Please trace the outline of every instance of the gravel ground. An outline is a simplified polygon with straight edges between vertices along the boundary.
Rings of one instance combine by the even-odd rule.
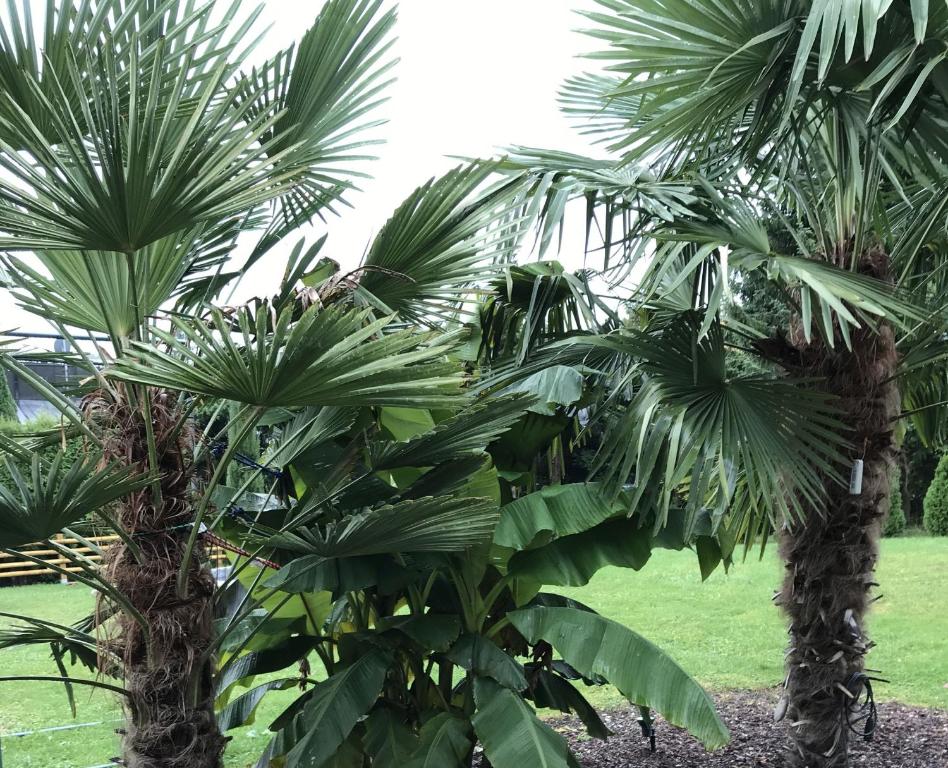
[[[579,722],[569,717],[557,720],[555,725],[568,739],[583,768],[779,768],[783,763],[780,756],[785,743],[785,724],[775,725],[772,718],[777,694],[766,691],[726,693],[715,697],[719,714],[731,732],[731,745],[710,754],[687,733],[664,722],[656,723],[657,740],[655,753],[650,752],[632,711],[609,713],[603,718],[615,735],[606,742],[588,738]],[[878,704],[879,726],[872,742],[866,743],[860,738],[852,742],[852,768],[948,768],[948,712],[915,708],[892,703]]]

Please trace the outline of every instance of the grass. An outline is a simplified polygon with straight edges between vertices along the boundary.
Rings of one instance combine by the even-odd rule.
[[[783,622],[770,600],[780,577],[780,566],[772,550],[763,560],[740,564],[728,575],[718,572],[702,585],[692,553],[658,552],[641,573],[606,568],[585,588],[562,590],[656,642],[707,687],[714,689],[770,687],[780,683],[786,635]],[[871,652],[870,665],[892,682],[878,687],[878,698],[948,710],[948,614],[944,609],[948,588],[948,539],[911,537],[884,541],[878,578],[884,598],[875,607],[869,629],[878,646]],[[78,719],[73,721],[62,687],[48,683],[2,683],[0,690],[0,735],[66,724],[114,720],[119,714],[113,697],[101,691],[77,691]],[[117,752],[116,722],[91,728],[1,739],[4,768],[83,768],[102,765]],[[84,615],[92,606],[92,594],[82,586],[41,585],[0,589],[0,611],[31,614],[66,624]],[[234,739],[228,750],[227,768],[250,767],[269,736],[265,726],[279,713],[293,692],[275,693],[263,703],[256,724],[230,732]],[[0,651],[0,674],[57,674],[45,648]],[[620,697],[601,688],[591,698],[600,706],[621,705]]]

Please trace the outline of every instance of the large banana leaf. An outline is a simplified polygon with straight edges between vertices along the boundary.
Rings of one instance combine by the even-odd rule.
[[[390,660],[382,651],[369,651],[352,664],[317,685],[303,711],[298,717],[301,727],[305,729],[302,736],[289,752],[286,759],[286,768],[318,768],[333,755],[359,721],[372,706],[382,689]]]
[[[469,722],[448,713],[440,713],[426,722],[422,727],[420,733],[420,744],[407,763],[405,763],[404,768],[463,768],[472,746],[472,736]]]
[[[627,510],[621,502],[611,499],[605,489],[598,483],[549,486],[517,499],[502,507],[500,520],[494,535],[494,544],[516,550],[521,550],[546,543],[553,539],[583,532],[610,518],[623,514]]]
[[[540,666],[530,670],[531,686],[528,695],[538,708],[554,709],[568,714],[575,713],[584,724],[590,736],[600,739],[607,739],[611,734],[596,710],[570,681]]]
[[[378,583],[380,565],[371,558],[350,557],[344,558],[327,558],[320,555],[306,555],[297,558],[282,567],[266,581],[266,587],[280,590],[286,593],[294,594],[303,599],[311,599],[313,593],[320,595],[345,593],[352,590],[368,588]]]
[[[144,487],[150,482],[148,476],[136,475],[134,470],[113,465],[97,468],[97,460],[86,458],[67,465],[61,452],[46,466],[38,454],[33,454],[29,473],[25,474],[17,464],[5,458],[7,470],[13,482],[10,487],[0,485],[0,547],[9,548],[44,540],[71,524],[108,506],[117,500]]]
[[[529,394],[535,398],[536,404],[530,407],[532,411],[546,415],[552,415],[556,413],[557,408],[571,406],[578,402],[582,396],[584,388],[584,379],[582,373],[574,367],[553,365],[509,387],[505,392]]]
[[[169,353],[144,343],[133,343],[130,355],[119,360],[109,372],[113,377],[261,406],[332,405],[396,405],[410,407],[455,407],[460,404],[459,391],[460,375],[455,367],[443,360],[452,343],[449,338],[417,334],[409,330],[384,333],[388,318],[369,322],[367,310],[323,309],[314,305],[294,322],[292,307],[281,312],[270,329],[270,315],[265,305],[255,313],[241,307],[231,319],[214,309],[211,324],[190,319],[172,318],[176,334],[152,328],[152,333],[168,345]]]
[[[580,533],[555,539],[545,545],[515,553],[508,563],[509,572],[518,577],[530,579],[543,584],[561,586],[583,586],[603,567],[612,566],[641,569],[650,558],[653,545],[650,529],[641,527],[637,519],[622,518],[610,520]]]
[[[223,732],[239,727],[252,724],[254,721],[257,708],[268,692],[274,690],[286,690],[293,687],[299,683],[299,678],[282,678],[266,682],[253,688],[229,702],[217,714],[219,728]]]
[[[528,684],[522,666],[506,652],[488,638],[476,633],[470,633],[462,636],[446,654],[446,658],[461,667],[481,677],[488,677],[513,691],[520,692],[526,689]]]
[[[418,739],[409,726],[401,712],[387,707],[377,707],[365,721],[365,736],[363,740],[366,752],[370,755],[373,768],[403,768],[410,757],[418,747]]]
[[[562,736],[537,717],[535,712],[519,695],[488,678],[474,678],[474,696],[477,710],[472,719],[475,730],[492,765],[496,768],[569,768],[567,743]]]
[[[586,677],[602,676],[611,682],[632,702],[658,711],[671,723],[685,728],[711,749],[725,745],[729,739],[728,731],[718,717],[710,698],[700,685],[659,648],[636,633],[615,622],[593,613],[566,607],[558,608],[534,607],[511,612],[508,616],[515,627],[533,644],[542,640],[551,644],[569,664]]]
[[[216,682],[219,702],[226,700],[230,688],[241,680],[259,675],[268,674],[287,668],[305,657],[311,652],[317,641],[315,637],[304,635],[295,635],[278,644],[260,651],[255,651],[232,658],[225,663]]]
[[[381,631],[401,633],[424,648],[439,652],[446,652],[457,639],[461,631],[461,625],[460,618],[453,614],[441,614],[429,612],[425,614],[409,615],[401,615],[379,620],[376,624]]]

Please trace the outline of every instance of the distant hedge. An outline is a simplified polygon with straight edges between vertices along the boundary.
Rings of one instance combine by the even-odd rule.
[[[56,429],[60,426],[59,420],[52,415],[39,415],[33,419],[23,423],[12,420],[0,420],[0,434],[13,438]],[[65,460],[70,463],[78,457],[82,449],[82,441],[77,438],[68,438],[65,444]],[[5,461],[0,460],[0,484],[9,487],[12,480]],[[43,448],[41,454],[44,458],[53,459],[62,446],[61,441]]]
[[[933,479],[924,498],[924,514],[923,523],[925,528],[930,534],[938,536],[948,536],[948,453],[940,458]]]
[[[900,467],[896,465],[893,469],[891,476],[890,501],[890,509],[882,534],[887,537],[896,536],[904,532],[906,525],[906,519],[903,507],[902,496],[902,475]]]

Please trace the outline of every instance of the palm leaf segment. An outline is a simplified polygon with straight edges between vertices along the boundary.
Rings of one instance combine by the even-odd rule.
[[[109,374],[116,378],[221,398],[263,407],[311,405],[393,405],[411,407],[457,407],[460,403],[460,373],[445,359],[454,342],[451,337],[418,334],[408,330],[386,333],[390,318],[369,321],[369,311],[311,307],[294,323],[294,307],[285,308],[272,322],[268,306],[263,305],[254,313],[242,307],[229,319],[219,310],[213,310],[209,324],[177,317],[172,319],[175,334],[154,328],[152,334],[167,345],[167,352],[143,343],[132,343],[128,357],[118,361]]]
[[[193,290],[202,274],[222,264],[232,249],[237,236],[239,220],[232,219],[210,230],[202,225],[166,236],[139,250],[131,260],[132,275],[129,270],[129,261],[112,252],[96,251],[38,251],[33,256],[45,269],[46,274],[37,270],[25,260],[11,257],[4,262],[14,295],[28,311],[58,321],[67,326],[110,334],[119,338],[129,337],[144,317],[153,315],[169,298]]]
[[[823,98],[845,110],[848,104],[868,100],[871,113],[884,116],[889,127],[912,113],[913,101],[944,56],[943,40],[948,32],[948,10],[940,3],[863,3],[764,0],[739,0],[725,5],[712,0],[598,0],[611,13],[591,12],[584,14],[597,25],[588,33],[608,43],[608,48],[594,56],[612,63],[608,67],[618,75],[615,81],[600,79],[597,89],[572,87],[566,101],[595,120],[589,103],[597,98],[621,100],[627,111],[625,130],[614,130],[612,149],[624,151],[628,160],[661,153],[670,164],[702,157],[754,156],[791,125],[798,128],[809,120],[808,107]],[[616,128],[616,111],[607,109],[601,118]],[[848,91],[843,101],[831,97],[842,87]]]
[[[301,553],[327,558],[349,557],[363,555],[414,552],[458,552],[490,541],[500,515],[497,505],[485,498],[432,497],[409,500],[350,516],[338,523],[329,523],[323,531],[316,527],[299,529],[294,533],[281,533],[269,540],[274,546]]]
[[[262,66],[239,78],[234,97],[250,126],[262,120],[269,125],[260,137],[266,154],[279,170],[287,153],[299,154],[308,166],[292,188],[285,190],[280,199],[280,207],[273,225],[274,231],[299,225],[341,198],[342,194],[353,186],[350,178],[362,175],[346,168],[352,161],[366,158],[355,152],[368,142],[355,140],[357,135],[381,123],[365,118],[387,99],[381,94],[391,81],[388,76],[395,61],[387,56],[394,41],[390,34],[396,19],[395,8],[381,14],[382,0],[331,0],[325,4],[312,27],[305,34],[299,44],[282,51]]]
[[[16,145],[30,148],[27,155],[6,144],[0,163],[9,175],[0,185],[6,205],[0,207],[0,229],[10,235],[0,241],[10,249],[79,249],[133,252],[171,233],[247,210],[271,198],[301,170],[281,175],[271,173],[260,140],[267,126],[264,119],[245,124],[225,85],[234,67],[228,59],[235,43],[211,38],[220,47],[207,51],[199,44],[180,50],[161,37],[154,41],[133,34],[125,47],[108,40],[82,65],[68,49],[61,69],[48,68],[46,74],[55,84],[45,92],[36,81],[25,79],[25,84],[48,118],[48,129],[36,125],[28,112],[7,92],[2,98],[3,132],[17,138]],[[201,41],[209,6],[200,13],[183,17],[188,39]]]
[[[9,110],[23,111],[42,134],[53,139],[57,136],[54,117],[47,112],[47,101],[64,91],[70,100],[86,98],[87,92],[64,74],[73,66],[85,72],[108,42],[120,50],[141,43],[146,57],[154,55],[159,38],[166,54],[182,57],[197,44],[209,55],[191,65],[195,78],[211,72],[228,49],[235,47],[256,14],[252,14],[235,36],[229,36],[241,5],[233,1],[211,21],[212,2],[184,4],[177,0],[162,3],[158,6],[125,0],[104,0],[98,3],[65,3],[47,0],[43,3],[7,3],[8,21],[0,32],[0,85],[6,95],[0,113],[6,119]],[[29,150],[33,145],[20,143],[25,137],[15,132],[0,131],[0,137],[14,148]],[[33,15],[40,5],[45,6],[41,26]]]
[[[149,478],[134,474],[133,470],[111,466],[97,468],[94,459],[82,459],[67,465],[61,452],[47,466],[35,452],[31,458],[29,473],[24,473],[19,465],[6,457],[6,466],[12,481],[10,487],[0,485],[0,546],[9,548],[44,540],[75,522],[142,488],[149,482]]]
[[[803,256],[781,254],[774,249],[767,229],[760,221],[760,214],[737,194],[726,197],[706,183],[704,189],[708,197],[703,219],[681,219],[655,233],[660,242],[654,258],[650,259],[642,276],[640,290],[643,300],[671,297],[682,287],[688,295],[688,307],[692,304],[696,285],[706,285],[706,290],[698,292],[698,301],[703,304],[706,324],[724,309],[729,271],[747,272],[761,270],[792,299],[801,321],[801,327],[807,341],[817,332],[833,347],[837,327],[848,347],[852,329],[872,325],[882,319],[904,326],[924,320],[928,312],[903,291],[879,280],[814,257],[806,250]],[[804,243],[803,235],[794,231],[800,245]],[[726,263],[721,254],[727,250]]]
[[[511,260],[520,244],[523,226],[519,216],[519,183],[515,180],[491,185],[487,183],[497,169],[495,163],[473,163],[456,169],[419,187],[402,203],[374,240],[361,269],[357,293],[367,303],[384,314],[397,313],[401,320],[424,325],[457,319],[465,299],[473,293],[486,276]]]
[[[603,269],[608,272],[611,266],[630,263],[636,256],[637,236],[651,231],[656,223],[667,222],[688,214],[697,200],[690,181],[661,178],[642,166],[631,164],[622,165],[613,160],[595,159],[558,151],[516,147],[500,163],[498,170],[518,178],[523,187],[525,225],[535,225],[538,233],[538,252],[542,258],[556,237],[561,238],[568,205],[575,200],[583,200],[586,207],[586,247],[588,252],[594,230],[602,245]],[[618,282],[625,275],[624,271],[614,278]]]

